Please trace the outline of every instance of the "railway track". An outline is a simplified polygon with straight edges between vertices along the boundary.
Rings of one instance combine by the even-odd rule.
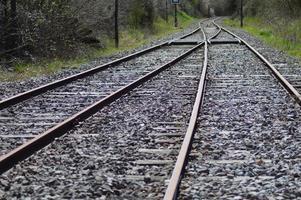
[[[300,197],[301,176],[300,169],[301,160],[300,155],[300,136],[298,121],[300,121],[300,94],[276,69],[270,62],[244,40],[228,30],[214,23],[212,24],[222,32],[217,37],[215,43],[221,45],[209,47],[209,63],[210,67],[207,74],[207,83],[205,90],[200,115],[189,121],[194,128],[187,132],[171,179],[165,195],[165,199],[264,199],[295,199]],[[238,41],[241,45],[232,44],[234,40]]]
[[[56,117],[63,109],[64,119],[75,113],[68,113],[71,103],[63,102],[79,102],[78,111],[100,98],[104,98],[41,135],[37,135],[60,121],[61,117],[52,124],[41,125],[44,127],[32,135],[33,139],[13,151],[10,151],[14,140],[5,147],[0,162],[1,175],[0,192],[6,190],[5,198],[23,197],[42,198],[61,198],[140,199],[144,198],[153,199],[246,199],[251,198],[276,199],[297,197],[300,186],[300,139],[298,130],[299,110],[300,97],[296,89],[285,80],[277,70],[245,41],[227,30],[222,28],[211,20],[202,22],[202,27],[183,38],[171,41],[139,58],[144,63],[158,59],[160,64],[165,63],[159,69],[157,61],[140,68],[132,64],[139,61],[128,60],[106,73],[97,71],[97,75],[90,76],[69,82],[67,87],[57,87],[35,97],[37,102],[29,99],[12,107],[18,109],[25,109],[28,115],[36,112],[34,105],[49,105],[49,113],[53,112]],[[67,101],[45,103],[52,95],[67,98]],[[25,122],[28,131],[37,130],[37,125],[30,126]],[[99,85],[106,85],[102,91],[99,95]],[[7,112],[13,116],[18,116],[18,112]],[[166,58],[167,51],[173,58]],[[58,104],[62,109],[55,110]],[[10,130],[8,125],[4,130]]]
[[[79,122],[87,118],[102,108],[169,67],[188,55],[202,45],[188,46],[174,46],[172,43],[166,42],[161,44],[122,58],[80,73],[42,86],[1,101],[0,103],[1,115],[0,121],[1,127],[0,139],[2,144],[0,151],[0,172],[4,172],[16,163],[49,143],[57,137],[62,135]],[[201,30],[198,28],[174,41],[179,41],[188,38]]]
[[[175,159],[190,115],[192,104],[198,84],[202,68],[202,49],[204,42],[199,43],[189,48],[186,55],[179,58],[177,63],[173,62],[159,74],[141,85],[109,106],[105,107],[92,117],[81,123],[72,131],[62,137],[57,139],[51,144],[3,175],[2,178],[10,183],[18,173],[31,171],[25,179],[31,182],[37,172],[40,178],[35,180],[32,186],[36,188],[38,195],[44,196],[44,193],[53,194],[57,198],[81,198],[83,194],[91,198],[98,198],[108,195],[114,198],[120,197],[125,198],[135,197],[140,198],[152,195],[163,198],[165,186],[165,180],[172,169],[172,163]],[[57,176],[63,177],[67,181],[76,178],[79,182],[65,187],[59,187]],[[7,196],[22,194],[26,198],[25,190],[30,189],[22,187],[22,182],[16,194],[14,190]],[[87,190],[94,190],[89,195],[83,187],[92,178],[93,182]],[[161,193],[154,192],[152,188],[156,188]],[[43,182],[48,177],[52,177],[49,181]],[[162,159],[169,155],[170,159]],[[54,169],[46,173],[47,169]],[[85,193],[80,190],[85,190]]]
[[[267,59],[280,73],[300,94],[300,84],[301,76],[300,63],[298,60],[290,58],[285,55],[281,52],[278,52],[273,49],[272,48],[261,45],[260,42],[258,45],[258,41],[253,38],[248,37],[248,36],[241,33],[243,37],[249,39],[248,43],[251,45]]]

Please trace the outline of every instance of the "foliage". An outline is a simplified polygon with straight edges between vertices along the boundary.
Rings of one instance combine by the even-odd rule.
[[[0,0],[0,69],[35,75],[38,74],[51,72],[61,68],[61,66],[58,61],[72,60],[73,58],[94,57],[96,51],[99,56],[111,48],[111,42],[114,38],[114,1],[108,0],[29,0],[22,1],[17,0]],[[169,17],[170,22],[167,24],[161,19],[166,17],[166,13],[172,16],[173,10],[169,0],[125,0],[119,2],[119,20],[121,36],[121,40],[129,40],[138,43],[150,35],[156,34],[160,35],[169,31],[174,31],[171,21],[173,17]],[[192,13],[197,13],[199,0],[187,0],[184,5],[192,5],[186,11]],[[185,15],[182,11],[185,6],[181,4],[179,11],[180,24],[189,23],[192,19]],[[16,3],[15,12],[12,6],[12,1]],[[55,63],[58,67],[54,67],[51,63]],[[168,10],[166,11],[166,1]],[[12,17],[14,13],[17,17]],[[41,68],[37,65],[42,64]]]
[[[289,18],[293,18],[300,17],[301,15],[300,8],[301,10],[301,1],[299,0],[271,0],[267,1],[257,0],[250,0],[246,1],[246,10],[250,16],[258,16],[266,18],[267,20],[271,20],[274,21],[280,19],[284,17]]]
[[[268,1],[256,0],[247,0],[245,6],[245,12],[247,16],[245,24],[246,24],[245,29],[251,33],[261,38],[266,42],[271,45],[275,47],[285,51],[289,54],[301,58],[301,0],[272,0]],[[232,25],[237,25],[237,21],[228,21],[226,22]]]
[[[71,0],[60,1],[60,0],[33,0],[29,1],[17,1],[16,20],[16,33],[13,33],[2,29],[2,43],[5,48],[4,51],[9,51],[14,48],[18,49],[5,55],[6,60],[12,57],[30,60],[32,60],[36,57],[41,57],[70,56],[74,55],[73,53],[76,48],[76,41],[80,39],[77,31],[80,24],[77,18],[73,15],[71,6],[70,5]],[[12,8],[7,8],[8,14],[1,16],[5,19],[7,17],[8,21],[5,25],[9,27],[12,25],[12,16],[11,18]],[[7,45],[11,40],[16,40],[15,46]],[[11,34],[15,34],[18,36],[10,39]]]
[[[154,20],[153,31],[149,32],[146,32],[142,30],[130,28],[124,29],[120,34],[120,45],[119,50],[115,48],[113,39],[107,36],[107,37],[102,38],[106,48],[96,49],[85,49],[86,53],[76,57],[72,58],[66,58],[56,57],[51,59],[47,58],[41,59],[34,63],[30,62],[18,61],[15,65],[13,72],[4,72],[0,73],[0,81],[16,81],[24,79],[35,76],[39,76],[45,74],[50,74],[57,71],[68,68],[77,68],[80,64],[88,62],[93,59],[101,57],[110,55],[116,53],[120,51],[125,51],[139,46],[150,42],[155,39],[158,39],[167,35],[174,32],[179,31],[182,27],[186,27],[190,25],[195,19],[189,16],[181,11],[179,15],[179,24],[182,26],[178,28],[174,28],[174,23],[172,18],[170,17],[168,23],[160,17],[158,17]]]
[[[301,59],[301,29],[300,31],[301,24],[301,20],[295,20],[287,24],[283,28],[279,29],[278,25],[272,25],[266,22],[260,18],[248,17],[245,20],[245,24],[244,29],[250,33],[256,36],[264,41],[268,44],[274,47],[284,51],[288,53],[289,55],[294,56]],[[229,20],[225,20],[225,23],[230,26],[239,27],[239,20],[231,20],[227,19]]]
[[[232,13],[236,11],[237,3],[238,5],[238,0],[198,0],[201,8],[201,11],[203,15],[208,16],[209,12],[209,7],[211,10],[211,14],[214,14],[218,16],[228,16],[234,14]]]
[[[72,16],[72,10],[70,7],[70,0],[61,1],[59,0],[48,0],[44,1],[36,0],[32,0],[30,1],[20,1],[19,21],[20,29],[22,32],[22,42],[30,47],[28,49],[32,55],[33,54],[45,57],[52,57],[60,55],[69,54],[75,49],[75,40],[78,38],[75,31],[79,25],[78,20]]]
[[[185,0],[187,1],[182,1],[182,8],[184,12],[189,14],[190,15],[195,16],[199,16],[201,12],[201,1],[197,0]]]
[[[141,27],[143,28],[152,26],[154,21],[154,7],[152,1],[146,0],[134,0],[133,3],[134,4],[131,4],[129,15],[129,24],[131,27],[136,29]]]

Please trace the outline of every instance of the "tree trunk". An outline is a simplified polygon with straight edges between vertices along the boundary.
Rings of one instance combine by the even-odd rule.
[[[17,38],[18,40],[17,33],[17,0],[10,0],[10,17],[8,21],[8,27],[9,27],[7,40],[6,49],[7,50],[13,49],[17,47]]]
[[[8,20],[8,6],[7,8],[8,1],[6,0],[2,0],[3,8],[3,15],[1,16],[2,18],[1,23],[2,21],[1,27],[2,25],[2,32],[0,32],[1,39],[0,41],[0,45],[1,43],[2,47],[0,47],[1,51],[6,50],[6,38],[8,34],[7,32]]]

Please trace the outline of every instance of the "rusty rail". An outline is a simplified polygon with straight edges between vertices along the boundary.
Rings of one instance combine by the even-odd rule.
[[[46,92],[70,83],[79,79],[81,79],[99,72],[111,67],[113,67],[119,64],[130,60],[140,56],[158,49],[163,47],[169,45],[170,42],[167,41],[162,43],[140,51],[121,58],[102,65],[96,67],[82,72],[62,79],[49,83],[39,87],[33,89],[13,96],[6,99],[0,101],[0,110],[1,110],[19,103],[31,98],[37,96]],[[200,30],[200,26],[194,30],[193,31],[178,38],[175,40],[178,40],[186,38],[194,34]]]
[[[204,57],[202,74],[200,80],[198,88],[198,92],[196,98],[191,116],[189,123],[181,149],[176,162],[169,184],[164,197],[164,200],[173,200],[177,198],[178,193],[181,180],[186,166],[194,135],[198,117],[203,101],[206,83],[206,79],[208,66],[208,43],[213,39],[217,37],[221,32],[221,28],[218,28],[218,31],[214,35],[207,39],[206,35],[202,27],[201,29],[205,42],[204,53]],[[201,28],[201,23],[200,26]]]
[[[179,56],[173,60],[163,65],[157,69],[149,73],[129,84],[110,95],[103,99],[95,103],[74,115],[38,136],[15,149],[9,153],[0,157],[0,174],[1,174],[13,167],[17,163],[27,158],[37,151],[41,149],[52,142],[56,138],[61,136],[65,134],[70,130],[77,124],[82,121],[83,121],[97,112],[104,107],[113,102],[125,94],[149,80],[163,71],[167,69],[189,55],[205,44],[202,43],[195,46]]]
[[[232,32],[224,28],[217,24],[218,23],[213,22],[215,26],[220,28],[224,31],[237,38],[241,41],[241,43],[245,45],[249,49],[268,67],[271,71],[272,73],[281,84],[293,97],[300,106],[301,104],[301,96],[300,94],[285,78],[267,59],[253,47],[243,39]]]
[[[211,40],[215,38],[223,31],[224,31],[235,37],[237,40],[237,42],[231,41],[231,43],[237,43],[246,45],[257,57],[267,65],[272,72],[274,76],[278,79],[284,88],[295,98],[297,102],[301,105],[301,96],[297,90],[285,79],[267,59],[257,51],[249,44],[244,40],[230,31],[220,26],[213,21],[213,24],[219,29],[217,33],[209,39],[205,39],[205,55],[203,71],[199,85],[198,92],[186,134],[178,157],[176,163],[174,170],[164,197],[164,200],[172,200],[177,199],[180,183],[186,166],[188,161],[188,156],[191,149],[193,139],[197,121],[197,118],[200,111],[203,100],[204,92],[206,84],[206,75],[208,60],[208,51],[207,47],[211,42]],[[206,38],[204,31],[202,30],[205,38]]]
[[[206,38],[206,36],[203,29],[202,28],[202,32],[204,37],[205,44],[204,51],[204,57],[202,74],[200,80],[198,88],[198,91],[194,105],[188,128],[179,154],[176,163],[171,179],[170,179],[168,187],[165,194],[164,200],[172,200],[176,198],[178,193],[179,187],[181,180],[187,161],[195,131],[197,120],[199,113],[203,100],[204,92],[206,83],[206,79],[208,60],[208,44]]]

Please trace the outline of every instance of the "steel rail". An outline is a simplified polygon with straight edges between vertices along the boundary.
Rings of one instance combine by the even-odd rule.
[[[193,139],[197,122],[197,120],[203,101],[204,94],[206,83],[206,79],[208,64],[208,44],[211,44],[211,40],[217,37],[221,32],[222,28],[217,26],[218,30],[214,35],[207,39],[204,30],[202,29],[203,34],[205,42],[204,58],[203,69],[199,85],[197,96],[195,102],[187,131],[179,154],[176,163],[174,170],[164,197],[164,200],[172,200],[176,199],[179,191],[180,184],[188,159],[189,152],[190,152]],[[239,41],[236,42],[240,43]]]
[[[39,95],[44,93],[48,91],[70,83],[76,80],[81,79],[99,72],[111,67],[115,66],[123,62],[125,62],[142,55],[160,48],[168,43],[163,43],[149,48],[121,58],[91,69],[82,72],[62,79],[46,84],[41,86],[22,93],[16,95],[8,98],[4,100],[0,101],[0,110],[1,110],[19,103],[31,98]]]
[[[169,42],[170,45],[196,45],[201,43],[203,41],[192,40],[194,41],[181,41],[181,39],[176,39]],[[206,23],[204,22],[211,20],[208,18],[203,20],[199,23],[199,30],[197,31],[195,31],[195,33],[199,31],[200,31],[201,24],[204,23]],[[184,39],[183,37],[182,39]]]
[[[301,96],[299,92],[295,89],[295,87],[290,84],[285,78],[269,61],[260,53],[253,47],[243,39],[232,32],[228,30],[214,22],[213,22],[215,26],[219,27],[220,28],[231,35],[237,38],[246,46],[270,69],[272,73],[281,84],[293,97],[300,106],[301,104]]]
[[[214,35],[207,39],[207,43],[210,44],[211,44],[211,40],[215,39],[221,32],[221,28],[220,27],[216,27],[218,28],[218,30]],[[215,18],[217,19],[213,19],[216,20],[220,18]]]
[[[167,41],[162,43],[129,55],[115,60],[110,62],[93,68],[79,73],[59,80],[38,87],[25,92],[21,93],[0,101],[0,110],[1,110],[14,105],[22,102],[26,100],[44,93],[48,91],[68,84],[74,81],[87,77],[104,70],[117,65],[124,62],[128,61],[145,54],[169,45],[170,41]],[[186,38],[194,34],[200,30],[200,26],[194,30],[193,31],[178,38],[175,40],[178,40]],[[206,18],[204,21],[207,20]]]
[[[169,182],[169,184],[164,197],[164,200],[171,200],[176,199],[178,193],[179,187],[181,180],[187,161],[189,153],[191,148],[192,142],[194,135],[197,122],[197,119],[203,102],[204,92],[206,84],[206,80],[208,61],[208,44],[207,42],[205,33],[203,29],[202,28],[202,32],[204,37],[205,44],[204,51],[204,57],[202,73],[199,84],[197,94],[192,113],[189,123],[187,131],[179,154],[176,163],[175,167],[173,171],[172,176]]]
[[[213,36],[209,38],[207,42],[210,44],[211,44],[211,40],[212,40],[218,36],[221,32],[221,29],[219,29],[215,34],[214,36],[213,34]]]
[[[176,41],[179,41],[188,37],[196,33],[201,30],[200,25],[199,27],[190,33],[182,37],[177,38],[169,41],[168,44],[169,45],[175,45],[173,44],[177,45]],[[209,18],[207,18],[205,19],[200,22],[199,21],[199,26],[201,23],[205,23],[204,22],[209,20]]]
[[[8,153],[0,157],[0,174],[4,173],[15,165],[19,162],[27,158],[37,151],[49,144],[57,138],[65,134],[70,130],[77,124],[82,121],[88,118],[103,108],[116,100],[122,96],[149,80],[178,62],[186,57],[195,51],[199,48],[204,45],[204,41],[203,43],[197,45],[190,49],[173,60],[163,65],[156,69],[122,88],[103,99],[93,104],[81,111],[58,124],[54,127],[39,135],[24,144]]]
[[[300,105],[301,97],[297,90],[277,71],[273,65],[249,44],[244,40],[230,31],[224,28],[213,22],[213,23],[219,30],[215,35],[208,39],[206,39],[205,46],[205,55],[204,66],[202,75],[197,96],[196,101],[194,105],[193,112],[189,124],[177,161],[171,178],[163,200],[172,200],[176,199],[179,191],[179,187],[184,170],[188,160],[188,154],[191,148],[193,138],[195,130],[198,114],[200,111],[203,100],[204,95],[203,94],[205,88],[206,82],[206,74],[208,62],[208,51],[207,47],[211,40],[215,38],[223,31],[227,32],[233,36],[237,39],[239,43],[241,43],[245,45],[263,61],[271,70],[276,77],[288,91],[291,95],[292,94]]]
[[[218,33],[213,37],[209,38],[208,41],[209,44],[223,44],[236,43],[236,41],[211,41],[214,39],[221,33],[223,29],[221,29],[223,28],[219,26],[214,22],[216,21],[221,18],[217,18],[213,20],[213,24],[219,29]],[[237,37],[234,38],[236,39],[238,43],[241,43],[241,40]]]

